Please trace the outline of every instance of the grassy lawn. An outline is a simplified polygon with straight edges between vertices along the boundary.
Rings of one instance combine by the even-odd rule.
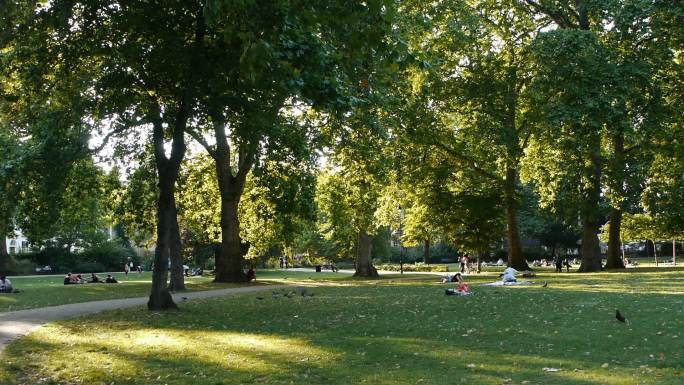
[[[135,308],[51,324],[9,345],[0,365],[1,384],[186,384],[205,385],[238,384],[487,384],[589,385],[682,384],[684,361],[684,270],[663,269],[586,275],[541,273],[535,280],[549,282],[547,289],[537,285],[514,287],[483,287],[477,283],[494,280],[495,272],[468,278],[476,294],[469,297],[444,296],[445,285],[435,283],[435,277],[405,276],[404,280],[393,276],[376,282],[329,277],[311,283],[315,297],[273,297],[270,292],[182,303],[180,312],[157,313]],[[621,309],[630,321],[624,325],[614,319],[615,308]],[[274,279],[305,281],[309,276],[289,277],[273,273]],[[543,368],[561,369],[554,373]]]
[[[151,272],[140,273],[130,273],[127,278],[123,273],[113,275],[119,280],[121,284],[99,284],[63,285],[63,278],[47,276],[37,277],[13,277],[12,282],[14,287],[23,291],[18,294],[0,294],[0,312],[91,301],[149,296],[151,281]],[[284,282],[306,280],[311,276],[316,279],[342,279],[349,276],[344,274],[322,273],[317,274],[282,271],[258,271],[258,283]],[[239,286],[235,284],[215,284],[211,282],[214,277],[186,277],[186,287],[190,291],[208,290]],[[107,274],[100,274],[103,279]]]

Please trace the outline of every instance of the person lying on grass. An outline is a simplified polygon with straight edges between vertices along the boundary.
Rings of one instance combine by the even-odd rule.
[[[118,283],[118,281],[110,274],[108,274],[105,280],[105,283]]]
[[[509,267],[504,270],[502,277],[502,280],[504,283],[509,282],[517,282],[517,280],[515,274],[519,272],[518,271],[511,267]]]
[[[441,283],[448,283],[452,282],[453,278],[448,272],[446,276],[447,277],[442,278]]]
[[[468,284],[464,282],[461,273],[458,273],[453,277],[452,282],[457,283],[457,287],[454,289],[447,289],[445,294],[450,295],[468,295],[472,294],[469,289]]]

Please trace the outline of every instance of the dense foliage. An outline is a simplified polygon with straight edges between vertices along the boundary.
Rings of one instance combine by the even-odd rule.
[[[182,263],[216,266],[216,281],[244,281],[246,265],[283,257],[294,263],[354,260],[358,275],[375,276],[374,260],[422,259],[428,264],[437,244],[454,248],[434,257],[455,259],[464,251],[484,258],[506,256],[508,265],[524,269],[531,255],[580,254],[583,272],[603,269],[598,234],[608,245],[606,267],[623,268],[620,250],[622,242],[676,240],[684,236],[684,113],[680,105],[684,94],[684,5],[678,2],[576,0],[572,4],[546,0],[464,1],[375,0],[362,2],[295,0],[264,2],[222,0],[149,2],[85,1],[9,2],[0,13],[0,236],[21,229],[36,250],[36,262],[58,263],[75,248],[95,250],[108,242],[103,228],[120,225],[125,245],[155,246],[153,308],[173,307],[167,292],[168,265],[172,270],[170,288],[183,289]],[[108,148],[107,159],[124,166],[106,173],[93,156]],[[116,261],[99,260],[93,252],[80,254],[79,261],[114,266]],[[0,270],[11,264],[4,243],[0,246]]]

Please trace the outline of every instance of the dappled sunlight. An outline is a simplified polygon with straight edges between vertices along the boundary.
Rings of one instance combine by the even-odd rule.
[[[418,384],[521,385],[525,381],[531,385],[677,385],[682,371],[684,296],[652,292],[672,279],[673,294],[681,294],[682,274],[673,271],[665,277],[650,272],[649,273],[539,274],[534,285],[518,287],[489,287],[476,284],[497,279],[493,274],[466,277],[476,295],[466,297],[444,296],[445,286],[432,277],[418,279],[414,277],[373,280],[346,279],[303,281],[314,297],[302,297],[295,286],[284,291],[298,293],[290,298],[267,290],[257,293],[179,303],[180,311],[151,313],[139,307],[94,315],[48,326],[9,346],[7,356],[15,369],[0,365],[0,370],[9,371],[30,385],[33,373],[44,373],[58,384],[85,384],[85,380],[66,382],[64,373],[81,370],[115,382],[136,385],[152,383],[213,385],[217,383],[332,384]],[[621,309],[629,321],[624,324],[615,320],[615,308]],[[538,284],[548,280],[547,289]],[[634,292],[623,289],[634,285]]]
[[[0,307],[9,306],[9,305],[17,303],[19,301],[17,296],[15,296],[12,294],[0,294]]]
[[[163,361],[184,362],[186,373],[220,377],[226,375],[225,370],[254,373],[270,373],[277,372],[285,374],[298,365],[313,366],[324,366],[339,359],[339,354],[313,345],[305,339],[301,338],[221,331],[173,329],[130,328],[125,330],[103,326],[88,328],[84,323],[75,327],[82,332],[74,334],[74,328],[54,324],[37,331],[24,339],[12,349],[18,349],[23,345],[32,346],[29,351],[30,365],[41,368],[40,372],[50,372],[58,380],[72,380],[76,383],[87,383],[86,379],[74,378],[68,374],[86,372],[98,379],[126,379],[132,377],[152,378],[165,373],[155,372],[153,363]]]

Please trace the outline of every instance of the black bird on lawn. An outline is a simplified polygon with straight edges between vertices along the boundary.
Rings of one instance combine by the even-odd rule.
[[[618,310],[616,310],[616,313],[615,318],[619,321],[624,323],[626,320],[625,316]]]

